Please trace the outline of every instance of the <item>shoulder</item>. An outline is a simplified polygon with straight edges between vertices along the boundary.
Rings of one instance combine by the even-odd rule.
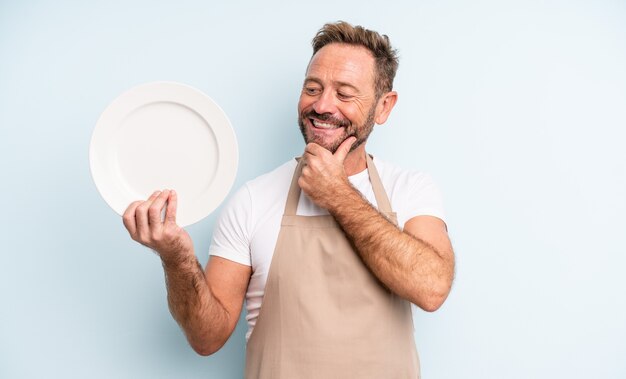
[[[407,187],[415,189],[421,187],[430,185],[435,183],[432,177],[428,172],[415,169],[410,169],[402,167],[375,157],[374,158],[374,163],[384,184],[388,191],[399,190],[405,189]]]
[[[254,206],[255,208],[260,205],[258,201],[261,200],[261,204],[270,202],[276,198],[276,196],[280,197],[280,192],[286,192],[284,183],[290,181],[297,164],[297,160],[293,159],[284,163],[273,170],[268,172],[248,181],[233,194],[227,203],[227,208],[239,208],[243,207],[249,210]]]
[[[223,257],[245,265],[252,265],[252,259],[250,253],[250,244],[254,239],[260,224],[264,225],[270,218],[278,216],[277,220],[279,226],[281,211],[285,201],[289,181],[297,164],[294,159],[269,172],[247,182],[234,193],[222,209],[213,233],[213,239],[209,254]]]
[[[439,188],[432,176],[427,172],[415,169],[404,168],[374,157],[374,163],[378,171],[386,191],[392,204],[392,208],[398,213],[398,218],[401,225],[413,217],[420,215],[430,215],[445,220],[443,201]]]
[[[297,164],[296,159],[291,159],[276,168],[245,183],[233,196],[227,207],[238,209],[247,215],[247,222],[252,223],[251,228],[258,220],[263,218],[263,214],[278,206],[284,206],[284,200],[288,191],[290,182]]]
[[[293,175],[293,173],[297,165],[296,159],[294,158],[284,163],[276,168],[249,181],[245,185],[250,192],[271,190],[273,188],[280,188],[278,184],[286,181],[290,181]]]

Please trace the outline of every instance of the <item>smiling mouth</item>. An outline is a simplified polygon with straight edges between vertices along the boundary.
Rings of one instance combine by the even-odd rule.
[[[312,119],[309,119],[311,123],[315,128],[329,130],[336,129],[342,127],[343,127],[343,125],[335,124],[321,121],[317,120],[310,118]]]

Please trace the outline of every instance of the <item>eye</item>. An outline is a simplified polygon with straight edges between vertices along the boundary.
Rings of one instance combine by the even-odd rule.
[[[304,87],[303,90],[303,92],[310,96],[314,96],[319,94],[321,91],[319,88],[315,87]]]
[[[348,100],[354,97],[354,96],[348,93],[342,92],[337,92],[337,97],[341,100]]]

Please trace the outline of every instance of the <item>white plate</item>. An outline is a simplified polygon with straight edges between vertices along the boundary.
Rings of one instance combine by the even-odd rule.
[[[120,216],[132,201],[145,199],[156,190],[173,189],[178,193],[177,223],[182,226],[193,224],[210,214],[225,198],[235,179],[238,163],[238,147],[236,137],[229,120],[219,106],[202,92],[189,86],[172,82],[155,82],[141,85],[128,90],[113,101],[100,116],[93,133],[90,146],[90,169],[97,188],[104,199]]]

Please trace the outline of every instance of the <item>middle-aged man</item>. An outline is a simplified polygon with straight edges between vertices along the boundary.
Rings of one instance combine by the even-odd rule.
[[[375,124],[385,123],[399,96],[392,90],[398,59],[386,36],[343,22],[324,25],[313,40],[313,55],[307,68],[298,106],[298,120],[306,145],[303,156],[245,184],[226,205],[216,226],[206,271],[198,264],[189,235],[176,224],[177,195],[173,190],[156,191],[148,200],[131,203],[124,216],[124,223],[133,239],[155,250],[161,258],[165,272],[170,310],[198,354],[210,355],[222,347],[235,328],[246,298],[248,327],[245,377],[251,378],[419,378],[419,363],[414,341],[410,302],[429,312],[439,308],[450,292],[454,270],[454,257],[443,216],[440,194],[429,176],[417,171],[402,170],[365,153],[366,141]],[[159,218],[164,207],[167,211],[163,221]]]

